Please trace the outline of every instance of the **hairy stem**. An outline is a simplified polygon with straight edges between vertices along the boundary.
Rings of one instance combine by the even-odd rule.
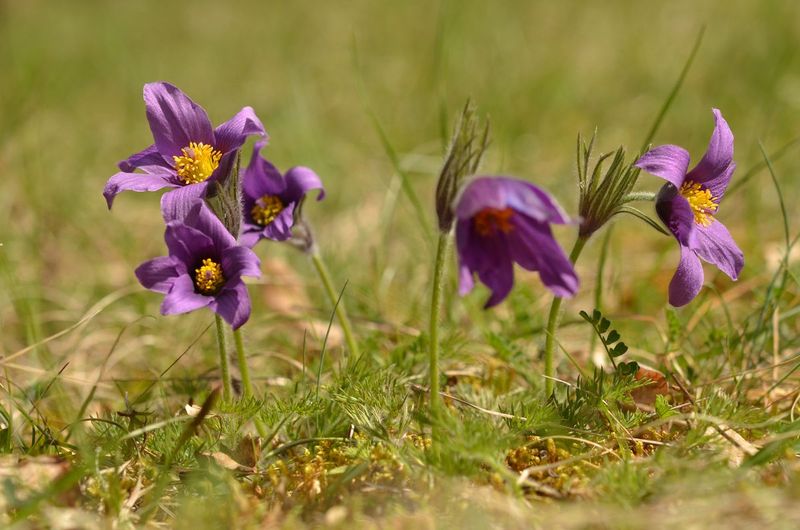
[[[655,201],[656,193],[652,192],[631,192],[624,197],[622,201],[624,203],[632,202],[637,201],[651,201],[649,202]]]
[[[223,399],[229,402],[232,398],[232,387],[228,357],[226,349],[224,327],[223,322],[220,316],[215,313],[215,321],[216,325],[220,367],[223,387]]]
[[[248,399],[254,395],[250,374],[244,349],[241,328],[233,330],[234,339],[237,352],[237,358],[242,379],[243,393],[243,398]],[[254,423],[258,434],[263,438],[268,438],[268,432],[264,423],[258,417],[254,417]]]
[[[550,308],[546,330],[546,338],[544,355],[545,365],[545,391],[548,396],[553,393],[554,383],[553,378],[555,374],[554,365],[554,354],[556,334],[561,314],[560,310],[563,299],[562,297],[554,297]],[[579,236],[576,240],[570,255],[570,261],[575,264],[588,239],[588,236]]]
[[[429,388],[431,412],[437,415],[441,405],[441,398],[439,392],[439,326],[442,296],[444,271],[450,242],[450,232],[439,234],[434,270],[433,283],[431,297],[429,328],[430,352],[430,365],[429,369],[430,383]]]
[[[342,328],[350,354],[354,358],[358,358],[360,354],[358,346],[353,333],[352,328],[345,306],[334,289],[330,275],[321,257],[317,251],[312,251],[310,254],[312,262],[318,274],[332,305],[335,309],[336,316]]]
[[[233,330],[233,332],[237,354],[237,358],[242,379],[243,391],[243,397],[248,398],[253,396],[253,391],[249,369],[244,349],[241,328]]]

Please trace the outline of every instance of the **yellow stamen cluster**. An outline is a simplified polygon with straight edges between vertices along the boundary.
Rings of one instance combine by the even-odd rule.
[[[713,197],[710,190],[701,186],[701,184],[687,180],[681,187],[679,191],[680,195],[687,199],[694,215],[695,222],[700,225],[705,226],[709,226],[713,221],[713,213],[718,209],[717,199]]]
[[[514,227],[511,221],[514,211],[510,208],[498,209],[490,208],[486,208],[477,213],[473,219],[474,226],[479,235],[486,237],[494,234],[498,231],[504,233],[508,233],[512,231]]]
[[[257,200],[251,211],[251,216],[256,223],[262,226],[268,226],[278,216],[285,207],[285,205],[279,197],[274,195],[265,195]]]
[[[215,294],[225,282],[221,265],[212,259],[207,258],[202,260],[202,265],[195,270],[195,284],[198,290],[201,294],[208,295]]]
[[[218,167],[222,153],[211,146],[203,143],[199,143],[191,142],[188,147],[182,149],[182,156],[173,156],[176,171],[179,178],[184,184],[194,184],[202,182],[208,179]]]

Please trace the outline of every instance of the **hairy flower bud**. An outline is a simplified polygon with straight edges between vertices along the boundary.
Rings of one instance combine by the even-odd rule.
[[[442,233],[448,233],[453,225],[455,217],[453,205],[464,178],[475,173],[479,166],[483,155],[489,143],[489,123],[481,124],[474,107],[468,100],[456,124],[444,164],[437,182],[436,195],[436,209],[439,228]]]
[[[579,134],[577,146],[578,176],[579,190],[580,237],[587,238],[599,229],[615,215],[619,213],[628,213],[641,217],[638,211],[625,205],[630,199],[630,194],[638,179],[640,169],[625,161],[625,150],[621,146],[615,151],[601,155],[590,172],[589,164],[595,138],[594,134],[587,146]],[[604,172],[603,164],[610,159],[610,164]]]
[[[236,238],[239,234],[242,216],[242,202],[240,178],[239,174],[240,158],[238,152],[236,158],[232,160],[230,167],[222,168],[224,172],[220,179],[213,183],[209,188],[206,198],[206,202],[228,231]]]

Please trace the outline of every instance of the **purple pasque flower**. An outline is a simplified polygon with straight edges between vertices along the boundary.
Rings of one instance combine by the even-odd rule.
[[[231,119],[214,129],[205,111],[178,88],[166,82],[146,83],[143,91],[147,118],[155,143],[118,164],[120,171],[108,180],[103,192],[110,210],[116,195],[123,191],[154,191],[165,188],[178,188],[164,195],[162,204],[180,200],[189,202],[195,198],[204,197],[210,182],[226,177],[230,172],[239,149],[250,135],[267,136],[263,125],[251,107],[244,107]]]
[[[571,297],[577,292],[579,281],[572,264],[554,238],[549,223],[565,224],[571,221],[551,196],[540,188],[524,181],[505,177],[478,177],[468,183],[456,200],[456,241],[460,264],[460,295],[468,293],[474,287],[473,272],[492,292],[484,308],[498,304],[508,295],[513,285],[513,261],[529,271],[538,271],[543,282],[556,296]]]
[[[305,167],[292,167],[283,176],[275,166],[260,156],[260,152],[266,144],[264,140],[255,144],[252,158],[242,177],[243,203],[243,222],[239,242],[250,248],[263,238],[279,241],[288,240],[291,236],[295,210],[309,190],[320,189],[317,200],[323,200],[325,193],[321,180],[315,172]]]
[[[716,123],[708,148],[702,159],[691,171],[687,171],[690,159],[688,152],[679,146],[665,145],[651,149],[636,162],[636,166],[667,181],[656,196],[656,212],[678,241],[681,253],[679,265],[669,287],[669,304],[678,307],[688,304],[699,292],[705,278],[699,257],[716,266],[732,279],[736,280],[744,264],[743,254],[732,238],[728,230],[715,216],[718,211],[719,205],[736,167],[733,157],[734,137],[727,123],[718,109],[713,109]]]
[[[168,256],[158,257],[141,264],[134,273],[145,288],[165,294],[161,309],[163,315],[185,313],[208,306],[236,330],[249,319],[251,305],[247,289],[241,276],[260,277],[260,261],[251,249],[238,245],[233,237],[202,200],[196,200],[182,220],[173,220],[167,223],[165,234]]]

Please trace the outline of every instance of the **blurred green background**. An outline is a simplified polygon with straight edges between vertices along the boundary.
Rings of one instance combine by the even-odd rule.
[[[432,255],[367,112],[373,108],[433,220],[432,194],[443,148],[442,123],[449,125],[468,97],[492,120],[493,142],[482,170],[525,177],[551,190],[570,212],[576,210],[575,135],[598,129],[601,152],[623,145],[636,152],[675,81],[702,26],[707,28],[699,55],[654,142],[683,144],[697,161],[704,151],[713,126],[711,107],[721,108],[736,135],[737,178],[762,160],[758,141],[771,153],[800,135],[800,25],[795,1],[636,2],[632,1],[422,1],[281,2],[143,1],[132,2],[0,0],[0,271],[0,343],[7,354],[72,325],[104,296],[124,288],[119,300],[75,334],[49,344],[38,360],[48,370],[68,359],[76,378],[94,369],[122,326],[156,313],[161,297],[137,287],[132,269],[164,251],[157,194],[123,194],[109,213],[100,192],[119,161],[151,143],[140,94],[144,82],[170,80],[206,108],[214,124],[223,122],[245,105],[253,105],[272,137],[266,154],[281,168],[302,164],[315,168],[327,185],[328,199],[307,208],[339,286],[347,279],[351,309],[366,331],[385,323],[415,328],[423,323]],[[631,218],[620,222],[612,240],[607,305],[621,315],[658,315],[666,303],[666,286],[677,262],[677,246]],[[724,201],[720,215],[745,251],[747,262],[741,283],[756,286],[766,277],[771,254],[784,239],[777,196],[766,171]],[[253,291],[256,309],[248,334],[261,345],[286,319],[274,319],[275,288],[294,283],[308,298],[282,293],[307,309],[286,318],[327,320],[327,306],[306,259],[289,249],[267,244],[260,249],[268,273]],[[154,371],[164,368],[210,320],[207,314],[149,320],[119,346],[118,362]],[[501,316],[522,307],[540,321],[548,300],[535,275],[516,272],[523,285],[498,312]],[[791,147],[775,165],[792,220],[796,221],[798,150]],[[454,318],[490,323],[493,318],[478,311],[486,293],[482,291],[453,306]],[[595,243],[580,263],[587,301],[594,283]],[[643,174],[639,188],[655,191],[661,182]],[[574,234],[559,228],[557,235],[568,248]],[[720,277],[722,290],[734,285]]]

